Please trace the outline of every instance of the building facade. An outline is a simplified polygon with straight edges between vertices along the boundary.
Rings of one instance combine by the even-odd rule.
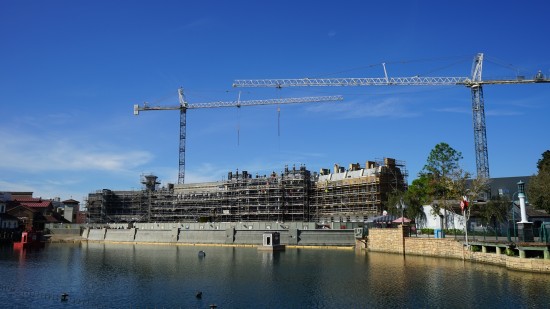
[[[381,213],[388,194],[394,190],[405,190],[407,173],[404,164],[390,158],[376,161],[367,161],[363,168],[358,163],[350,164],[348,170],[335,164],[333,172],[325,168],[318,173],[312,173],[303,165],[298,168],[285,167],[280,174],[274,172],[269,175],[257,175],[253,176],[246,171],[229,172],[226,180],[215,182],[175,185],[170,184],[166,187],[158,188],[157,176],[149,175],[142,178],[143,190],[125,191],[114,191],[105,189],[89,194],[87,202],[88,222],[93,223],[118,222],[198,222],[202,221],[219,222],[276,221],[343,222],[361,222],[368,217]]]

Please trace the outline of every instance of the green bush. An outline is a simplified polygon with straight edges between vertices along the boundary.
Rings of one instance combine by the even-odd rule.
[[[464,235],[464,231],[460,229],[446,229],[445,232],[446,235]]]
[[[471,251],[474,252],[479,252],[481,251],[481,247],[476,245],[472,245],[471,247]]]
[[[419,231],[423,234],[432,235],[434,234],[434,229],[428,228],[423,228]]]
[[[506,248],[505,253],[508,256],[515,256],[515,251],[510,248]]]

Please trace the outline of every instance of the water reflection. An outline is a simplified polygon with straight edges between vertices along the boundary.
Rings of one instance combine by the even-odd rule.
[[[408,256],[404,259],[398,254],[367,253],[349,250],[288,249],[282,252],[258,251],[253,248],[106,244],[90,243],[81,245],[63,244],[51,244],[44,251],[23,253],[0,249],[0,270],[7,293],[0,293],[0,303],[14,303],[16,307],[30,307],[53,308],[59,306],[59,296],[61,292],[69,293],[70,307],[126,307],[207,308],[209,304],[217,304],[219,308],[241,307],[286,308],[290,307],[309,308],[327,307],[414,308],[480,307],[495,308],[524,307],[545,307],[550,301],[550,275],[510,271],[497,266],[426,257]],[[37,297],[29,293],[35,288],[52,297]],[[197,255],[203,249],[207,255],[202,259]],[[202,298],[196,298],[197,291],[202,291]],[[7,284],[14,289],[8,291]]]

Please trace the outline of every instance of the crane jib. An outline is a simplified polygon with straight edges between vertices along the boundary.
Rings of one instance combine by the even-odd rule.
[[[550,79],[541,78],[537,79],[525,79],[521,78],[511,79],[474,81],[470,78],[466,77],[418,77],[392,77],[387,79],[383,77],[377,78],[338,78],[316,79],[302,78],[304,79],[268,79],[246,80],[235,80],[232,87],[272,87],[279,88],[283,87],[332,86],[428,86],[447,86],[458,85],[470,87],[476,85],[509,84],[550,83]]]
[[[234,81],[233,87],[268,87],[280,88],[289,87],[312,87],[335,86],[452,86],[458,85],[470,88],[472,92],[472,109],[474,121],[474,132],[476,159],[476,165],[478,177],[482,177],[489,178],[489,171],[487,146],[482,85],[526,84],[539,83],[550,83],[550,79],[540,71],[531,79],[526,79],[522,76],[518,76],[514,78],[506,79],[483,80],[481,77],[483,58],[483,54],[479,52],[474,59],[474,64],[471,77],[423,77],[419,76],[405,77],[391,77],[387,76],[372,78],[309,78],[287,79],[252,79],[246,80],[242,79]]]

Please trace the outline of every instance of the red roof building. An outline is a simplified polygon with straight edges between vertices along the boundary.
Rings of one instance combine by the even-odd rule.
[[[44,225],[46,220],[40,211],[20,205],[11,208],[7,210],[7,213],[12,216],[18,218],[20,226],[29,231],[32,230],[43,230],[45,226]]]
[[[29,208],[40,211],[43,215],[45,215],[52,212],[53,210],[53,204],[51,200],[43,200],[42,198],[24,197],[14,197],[12,203],[12,207],[16,205],[20,205]]]

